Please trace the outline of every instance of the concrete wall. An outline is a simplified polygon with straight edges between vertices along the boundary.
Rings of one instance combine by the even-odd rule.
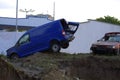
[[[6,56],[6,50],[13,46],[13,44],[14,46],[16,42],[19,38],[24,32],[16,32],[18,33],[14,32],[0,32],[0,54],[5,54]]]

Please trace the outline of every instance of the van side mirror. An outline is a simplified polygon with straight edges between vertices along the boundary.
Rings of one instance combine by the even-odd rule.
[[[16,46],[20,46],[20,44],[18,42],[14,45]]]

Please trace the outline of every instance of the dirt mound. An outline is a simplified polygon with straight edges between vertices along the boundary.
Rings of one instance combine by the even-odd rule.
[[[7,60],[1,57],[0,58],[0,80],[20,80],[19,75],[14,67],[8,62],[7,61]]]
[[[71,78],[78,77],[79,79],[90,80],[119,80],[120,78],[120,60],[116,59],[112,59],[106,58],[89,56],[90,57],[87,57],[83,59],[78,59],[71,61],[71,65],[69,66],[70,70],[69,74],[71,74],[69,75],[73,77]]]
[[[15,60],[10,60],[6,58],[2,57],[0,57],[0,76],[1,80],[119,80],[120,78],[120,56],[103,56],[105,55],[99,56],[93,56],[89,54],[75,54],[57,53],[56,54],[50,53],[38,53],[27,57]]]

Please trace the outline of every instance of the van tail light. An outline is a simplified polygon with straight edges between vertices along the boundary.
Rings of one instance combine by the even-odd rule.
[[[62,35],[66,36],[64,35],[66,34],[64,30],[62,31]]]

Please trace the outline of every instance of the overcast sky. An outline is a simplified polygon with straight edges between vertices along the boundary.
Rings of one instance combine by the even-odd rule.
[[[18,0],[19,4],[18,2],[19,6],[18,4],[19,9],[27,9],[27,10],[31,9],[36,10],[32,13],[27,13],[30,14],[39,14],[43,13],[44,14],[48,14],[46,13],[53,15],[53,3],[55,2],[56,7],[55,8],[55,19],[64,18],[70,21],[84,21],[88,19],[95,19],[99,17],[102,17],[108,15],[113,16],[119,19],[120,19],[120,0]],[[0,0],[0,17],[15,17],[16,15],[16,0]],[[25,13],[19,11],[18,17],[25,17]]]

